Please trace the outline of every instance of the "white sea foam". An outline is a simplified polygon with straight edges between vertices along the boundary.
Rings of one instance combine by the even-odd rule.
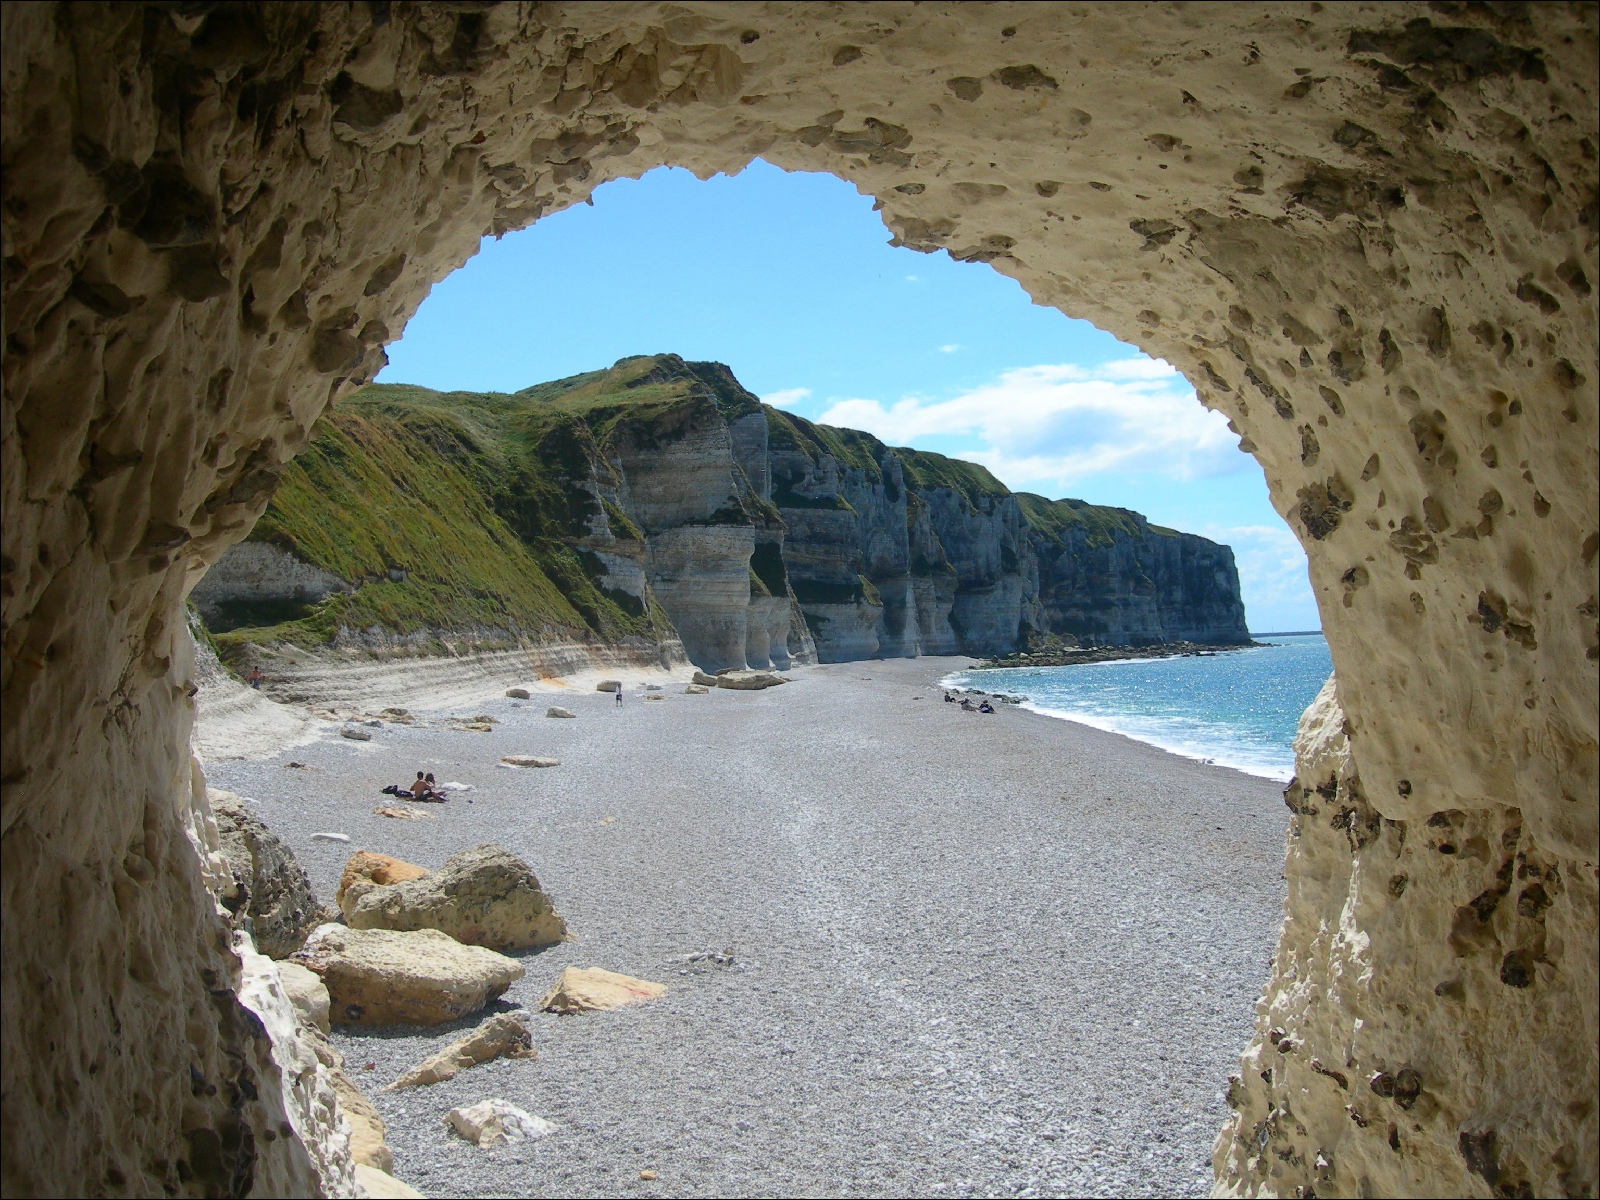
[[[946,679],[946,687],[970,686],[1030,695],[1024,709],[1125,736],[1182,756],[1285,782],[1293,773],[1292,741],[1299,716],[1329,673],[1328,647],[1320,635],[1270,638],[1268,647],[1213,656],[1111,661],[1071,666],[960,672]]]

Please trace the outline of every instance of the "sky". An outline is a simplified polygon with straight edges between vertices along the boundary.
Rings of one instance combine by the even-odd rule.
[[[659,353],[726,363],[745,386],[771,404],[814,420],[869,431],[891,445],[908,445],[982,463],[1011,489],[1135,509],[1155,522],[1227,543],[1236,551],[1250,628],[1257,633],[1320,627],[1299,543],[1269,503],[1262,470],[1175,370],[1087,323],[1033,303],[1019,285],[988,267],[892,246],[870,198],[832,175],[784,172],[759,160],[738,175],[699,181],[685,169],[665,168],[598,187],[591,199],[498,240],[486,237],[476,257],[434,287],[389,353],[379,380],[453,390],[505,392],[607,366],[625,356]]]

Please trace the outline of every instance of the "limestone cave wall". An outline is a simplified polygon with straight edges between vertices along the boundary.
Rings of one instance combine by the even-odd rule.
[[[784,168],[833,171],[874,196],[898,243],[992,265],[1047,303],[1172,362],[1230,419],[1306,549],[1337,672],[1338,719],[1304,741],[1285,932],[1217,1154],[1219,1190],[1279,1194],[1593,1194],[1596,1184],[1596,475],[1597,9],[1583,5],[680,3],[12,4],[2,6],[3,291],[3,600],[4,1186],[7,1193],[244,1193],[300,1176],[295,1137],[261,1137],[227,946],[184,834],[192,690],[180,602],[208,565],[246,532],[323,407],[370,377],[430,286],[497,234],[584,199],[599,183],[671,162],[708,176],[762,157]]]

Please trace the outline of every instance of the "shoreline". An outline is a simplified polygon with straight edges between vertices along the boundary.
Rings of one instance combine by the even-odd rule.
[[[1136,646],[1090,647],[1053,653],[1030,654],[1022,653],[981,660],[978,666],[970,669],[989,670],[1083,665],[1104,662],[1137,661],[1179,657],[1206,657],[1252,649],[1266,648],[1272,644],[1253,640],[1242,643],[1198,643],[1183,641]]]

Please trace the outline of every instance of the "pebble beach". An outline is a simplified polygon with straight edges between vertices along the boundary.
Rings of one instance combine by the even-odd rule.
[[[939,680],[972,660],[928,658],[799,668],[781,688],[686,695],[680,680],[651,700],[631,685],[620,708],[608,693],[550,685],[525,702],[499,697],[448,713],[495,717],[490,733],[448,727],[419,700],[409,705],[420,723],[372,726],[370,742],[340,738],[336,723],[280,753],[229,759],[213,738],[205,769],[212,786],[240,793],[295,852],[322,901],[331,903],[344,860],[360,847],[436,869],[452,853],[491,841],[529,862],[569,924],[572,941],[520,957],[528,974],[488,1011],[529,1008],[537,1059],[486,1063],[435,1086],[389,1094],[382,1086],[483,1018],[425,1029],[334,1029],[351,1074],[384,1114],[397,1176],[428,1195],[781,1196],[1206,1195],[1227,1079],[1249,1037],[1282,917],[1285,811],[1279,783],[1179,757],[1114,734],[1004,705],[991,716],[943,703]],[[561,1017],[535,1009],[564,966],[598,966],[668,984],[665,997],[634,1009]],[[550,1137],[479,1150],[446,1130],[445,1111],[498,1096],[554,1124]],[[413,821],[374,816],[383,788],[421,771],[471,787]],[[521,770],[496,765],[509,753],[557,757],[560,767]],[[546,718],[549,703],[570,708],[577,720]]]

